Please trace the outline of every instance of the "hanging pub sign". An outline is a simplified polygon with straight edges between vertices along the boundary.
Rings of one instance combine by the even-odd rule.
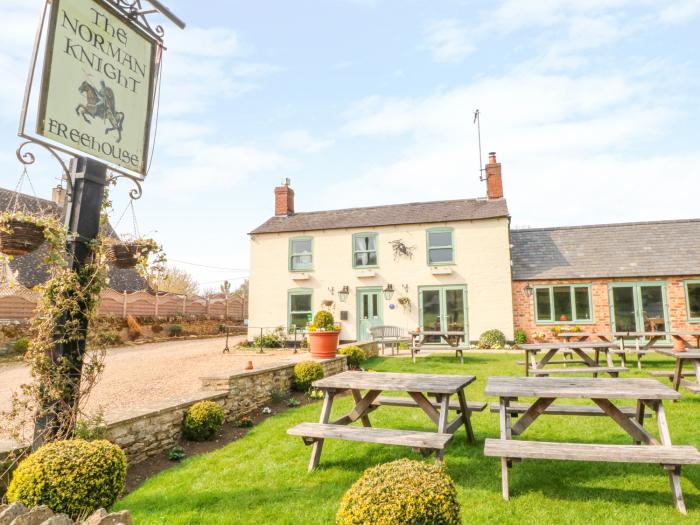
[[[143,176],[146,172],[157,58],[160,44],[148,35],[116,9],[101,0],[53,0],[48,28],[37,124],[37,134],[65,146]]]

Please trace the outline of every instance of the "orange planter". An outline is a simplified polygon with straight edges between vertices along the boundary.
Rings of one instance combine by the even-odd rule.
[[[326,359],[335,357],[337,352],[340,331],[317,331],[315,332],[309,332],[308,336],[311,354],[315,359]]]

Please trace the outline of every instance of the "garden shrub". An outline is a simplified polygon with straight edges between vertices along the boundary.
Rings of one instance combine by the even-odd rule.
[[[122,343],[121,335],[116,331],[112,330],[100,330],[95,337],[95,343],[99,346],[109,346],[118,345]]]
[[[174,324],[169,327],[168,332],[171,337],[176,337],[182,335],[183,331],[182,325],[178,324]]]
[[[89,418],[82,419],[78,419],[75,426],[74,433],[74,438],[90,441],[106,439],[107,435],[107,427],[102,412],[98,412]]]
[[[77,439],[50,443],[43,446],[18,464],[7,492],[7,497],[10,502],[21,501],[27,508],[45,504],[57,513],[64,513],[74,518],[91,513],[98,508],[109,508],[119,497],[124,487],[127,465],[126,456],[121,448],[105,440],[89,441]]]
[[[397,525],[461,525],[460,510],[454,483],[441,467],[407,459],[402,459],[367,469],[345,494],[336,517],[336,525],[386,524]]]
[[[361,363],[367,359],[367,354],[365,350],[357,346],[352,345],[345,347],[339,349],[337,353],[347,356],[347,360],[349,368],[360,368]]]
[[[314,381],[324,378],[324,371],[322,366],[318,363],[314,361],[303,361],[295,365],[293,373],[294,375],[294,385],[297,390],[304,392],[308,391]]]
[[[275,332],[271,334],[267,334],[260,336],[255,337],[254,342],[255,347],[271,348],[279,348],[283,346],[283,340],[281,336]]]
[[[30,342],[29,338],[24,337],[20,337],[14,342],[13,347],[14,352],[21,355],[25,354],[28,350]]]
[[[154,334],[158,334],[162,332],[163,330],[163,326],[160,324],[153,324],[151,327],[151,332]]]
[[[492,329],[486,331],[482,333],[479,339],[478,347],[482,349],[499,349],[504,348],[506,342],[505,335],[500,330],[496,329]]]
[[[127,322],[129,337],[132,341],[142,337],[143,333],[142,329],[140,325],[136,319],[130,314],[127,317]]]
[[[313,324],[317,329],[321,329],[334,330],[334,318],[331,312],[325,310],[321,310],[314,316]]]
[[[183,422],[183,434],[186,439],[193,441],[205,441],[213,438],[223,425],[224,419],[224,410],[220,405],[212,401],[200,401],[191,406],[185,414]]]
[[[527,343],[527,334],[524,329],[519,329],[515,331],[514,338],[514,342],[519,345]]]

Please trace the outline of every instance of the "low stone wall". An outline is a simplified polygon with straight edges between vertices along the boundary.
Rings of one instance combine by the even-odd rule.
[[[281,365],[224,375],[202,378],[203,390],[182,398],[169,400],[139,408],[110,415],[107,422],[107,438],[124,449],[130,464],[138,463],[175,445],[181,439],[181,427],[184,414],[189,407],[198,401],[209,400],[216,402],[224,408],[227,421],[232,421],[245,414],[262,407],[271,400],[274,392],[291,392],[294,363],[286,363]],[[347,369],[347,361],[344,355],[335,358],[319,361],[328,377]],[[0,458],[16,449],[16,445],[9,442],[0,442]]]
[[[379,353],[379,343],[372,341],[365,342],[356,342],[339,345],[339,349],[346,347],[353,346],[357,346],[363,349],[367,352],[368,357],[376,357]]]

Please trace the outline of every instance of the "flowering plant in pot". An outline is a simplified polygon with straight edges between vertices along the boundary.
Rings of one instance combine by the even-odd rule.
[[[340,326],[335,324],[332,313],[328,311],[322,310],[317,313],[314,318],[313,324],[308,327],[308,337],[312,357],[320,359],[325,359],[335,357],[338,345],[340,330]]]

